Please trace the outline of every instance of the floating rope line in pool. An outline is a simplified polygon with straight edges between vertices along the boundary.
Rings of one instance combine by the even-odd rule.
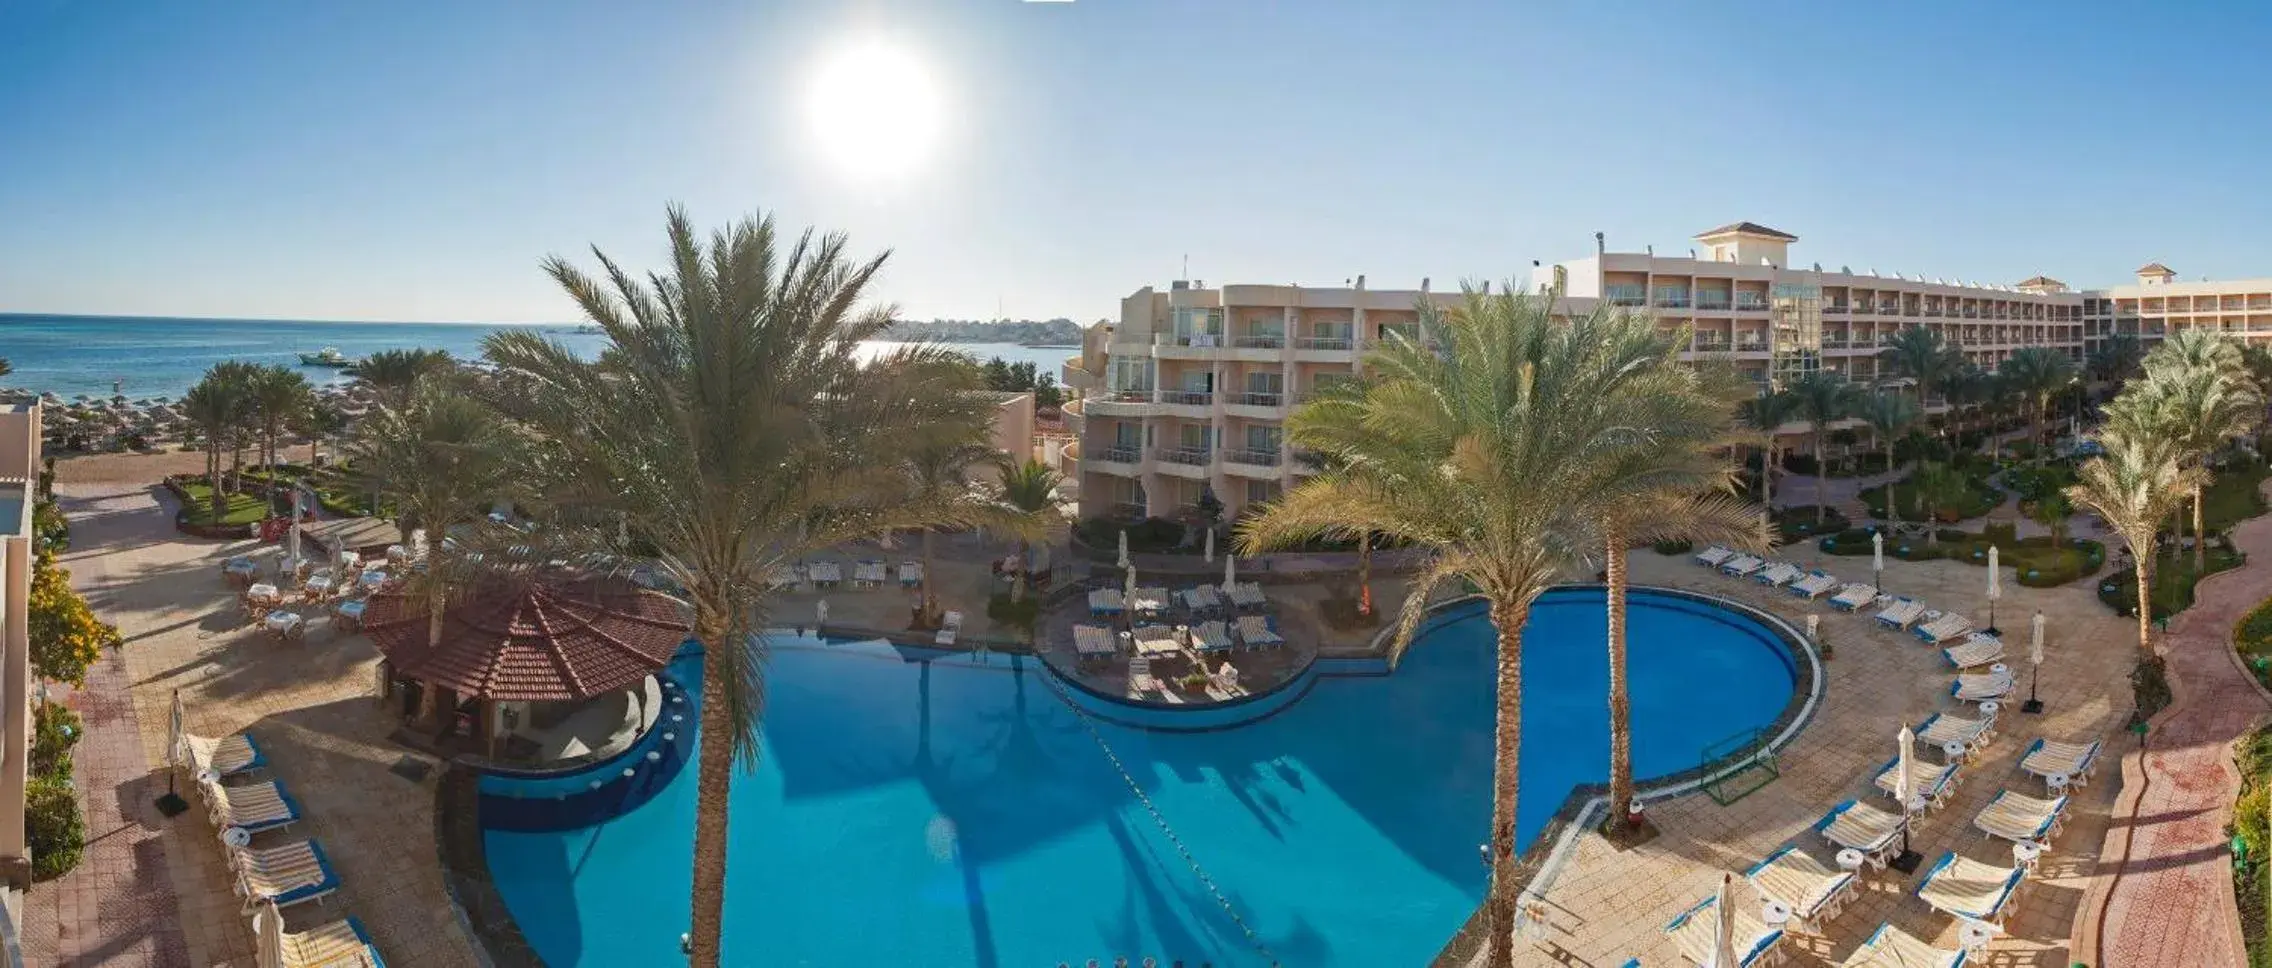
[[[1043,668],[1038,674],[1063,704],[1072,710],[1088,734],[1168,841],[1190,868],[1195,878],[1207,891],[1230,919],[1245,935],[1249,942],[1273,968],[1278,968],[1280,962],[1259,935],[1240,914],[1232,903],[1169,824],[1163,814],[1105,739],[1089,714],[1066,691],[1053,672]]]

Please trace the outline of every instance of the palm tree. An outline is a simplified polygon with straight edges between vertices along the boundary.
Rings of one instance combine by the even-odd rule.
[[[221,472],[221,448],[226,435],[232,432],[232,424],[241,408],[240,397],[243,389],[231,380],[221,378],[216,367],[185,393],[181,402],[183,412],[199,429],[206,442],[206,481],[210,487],[212,520],[219,523],[225,516],[226,499]]]
[[[2026,347],[2016,351],[1998,366],[1997,374],[2005,388],[2021,396],[2027,404],[2036,464],[2042,465],[2048,449],[2044,444],[2044,427],[2049,406],[2053,398],[2066,390],[2076,377],[2075,366],[2064,352],[2046,347]]]
[[[1895,485],[1891,475],[1895,469],[1894,452],[1897,439],[1914,424],[1918,417],[1918,409],[1911,401],[1894,394],[1882,392],[1859,398],[1854,409],[1857,416],[1870,426],[1883,451],[1888,479],[1884,490],[1889,520],[1898,521],[1895,500]]]
[[[558,530],[605,548],[627,533],[653,549],[661,574],[685,590],[704,655],[689,958],[694,968],[717,968],[723,922],[730,786],[735,767],[755,768],[765,701],[765,639],[776,601],[768,584],[809,553],[903,528],[965,524],[962,506],[918,504],[896,470],[917,444],[960,429],[987,411],[964,358],[938,346],[910,346],[862,364],[859,343],[883,334],[892,310],[865,305],[884,256],[854,263],[840,234],[781,240],[771,219],[745,219],[703,241],[676,207],[668,213],[669,267],[645,282],[596,252],[605,276],[596,280],[556,256],[545,268],[609,340],[600,359],[590,361],[534,332],[511,331],[487,337],[484,349],[513,391],[496,402],[546,443],[527,466],[556,515],[583,528]]]
[[[1855,386],[1836,373],[1818,370],[1805,373],[1790,383],[1786,390],[1798,403],[1798,410],[1810,424],[1813,457],[1815,462],[1817,485],[1816,499],[1818,526],[1827,520],[1827,470],[1823,452],[1823,445],[1831,422],[1847,418],[1859,396]]]
[[[1059,512],[1055,492],[1064,480],[1059,473],[1042,462],[1030,458],[1022,463],[1005,463],[998,486],[998,499],[1014,514],[1028,519],[1035,531],[1052,530],[1063,524],[1063,515]],[[1011,601],[1021,600],[1027,585],[1027,577],[1023,567],[1031,558],[1031,540],[1021,538],[1019,545],[1021,568],[1013,580]]]
[[[308,406],[300,410],[291,424],[291,429],[307,438],[309,446],[309,464],[312,468],[319,461],[319,445],[326,439],[335,437],[346,429],[346,417],[336,406],[320,398],[312,398]]]
[[[1796,397],[1762,386],[1756,396],[1742,405],[1740,414],[1743,425],[1756,435],[1762,449],[1759,502],[1761,507],[1771,509],[1773,505],[1772,477],[1778,456],[1777,429],[1797,419],[1800,405]]]
[[[306,378],[295,370],[281,365],[270,365],[255,371],[250,387],[250,401],[263,443],[263,464],[272,470],[277,462],[277,441],[287,427],[299,421],[313,403],[313,390]]]
[[[443,350],[411,349],[381,351],[371,354],[348,369],[348,373],[377,390],[381,400],[389,405],[399,407],[406,403],[414,387],[422,377],[454,368],[454,361],[448,352]]]
[[[1927,529],[1928,544],[1936,544],[1939,527],[1936,511],[1955,501],[1971,485],[1965,476],[1944,462],[1921,462],[1911,481],[1916,492],[1920,515]],[[1888,489],[1889,515],[1893,514],[1890,504],[1892,493]]]
[[[1491,966],[1511,965],[1518,854],[1515,825],[1520,761],[1523,626],[1536,598],[1594,546],[1602,507],[1652,491],[1625,478],[1634,451],[1643,451],[1662,414],[1650,394],[1677,385],[1676,344],[1645,318],[1611,314],[1606,308],[1564,323],[1549,315],[1558,293],[1533,297],[1513,286],[1492,294],[1469,288],[1460,304],[1449,309],[1420,305],[1424,329],[1441,339],[1441,352],[1399,340],[1380,344],[1367,359],[1365,381],[1336,385],[1291,414],[1288,431],[1295,445],[1328,455],[1324,469],[1241,526],[1237,545],[1245,555],[1322,538],[1348,541],[1367,531],[1429,548],[1435,558],[1414,580],[1391,639],[1391,662],[1409,645],[1433,588],[1459,577],[1480,590],[1497,637],[1495,753],[1490,845],[1493,874],[1486,906]]]
[[[231,452],[231,464],[228,480],[229,490],[235,491],[241,483],[243,450],[249,436],[257,404],[255,393],[261,377],[261,367],[248,361],[230,360],[218,363],[209,369],[205,379],[217,381],[227,387],[227,396],[233,407],[223,426]],[[216,488],[221,486],[216,478]]]
[[[2155,538],[2162,522],[2179,509],[2183,495],[2200,486],[2208,478],[2205,469],[2182,465],[2178,444],[2166,436],[2146,432],[2122,419],[2113,419],[2095,436],[2104,452],[2078,468],[2078,483],[2067,489],[2068,498],[2097,512],[2124,540],[2133,560],[2136,580],[2138,645],[2142,651],[2151,651],[2150,629]]]
[[[2087,362],[2087,367],[2092,378],[2097,381],[2111,383],[2126,380],[2137,372],[2146,353],[2136,335],[2128,333],[2116,333],[2104,339],[2096,350],[2092,351]]]
[[[2205,470],[2207,459],[2232,438],[2247,434],[2263,422],[2264,401],[2240,364],[2237,348],[2225,343],[2225,353],[2206,351],[2194,354],[2181,345],[2159,360],[2160,347],[2149,358],[2144,380],[2133,384],[2113,406],[2132,415],[2137,422],[2148,424],[2176,447],[2180,463]],[[2203,480],[2195,484],[2190,494],[2197,569],[2205,568],[2206,544],[2203,492],[2209,480],[2205,471]]]
[[[998,465],[999,454],[985,439],[986,429],[983,420],[940,433],[908,450],[903,463],[910,488],[909,503],[919,506],[959,506],[966,510],[954,516],[961,523],[983,518],[992,524],[1005,520],[973,481],[974,471],[990,464]],[[923,568],[916,628],[936,628],[940,611],[933,584],[935,574],[933,526],[921,529],[920,545]]]
[[[1956,369],[1962,359],[1961,352],[1947,344],[1938,333],[1920,324],[1904,329],[1891,336],[1881,353],[1893,372],[1915,381],[1916,399],[1921,412],[1933,391],[1943,388],[1944,382]]]
[[[2052,549],[2057,550],[2066,534],[2068,518],[2072,513],[2072,504],[2061,491],[2042,495],[2035,499],[2029,515],[2032,520],[2045,527],[2049,535]]]

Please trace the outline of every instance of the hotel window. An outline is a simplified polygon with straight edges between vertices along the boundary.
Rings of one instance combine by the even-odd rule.
[[[1608,297],[1613,305],[1641,305],[1645,299],[1645,287],[1641,284],[1613,284],[1606,287]]]
[[[1248,480],[1246,484],[1246,499],[1249,504],[1263,503],[1276,499],[1276,485],[1270,482],[1257,480]]]
[[[1283,376],[1282,372],[1266,371],[1251,371],[1246,374],[1245,392],[1251,394],[1265,394],[1275,396],[1281,394],[1283,389]]]
[[[1223,311],[1219,308],[1185,308],[1174,310],[1173,320],[1174,332],[1177,337],[1187,340],[1194,336],[1220,336],[1222,332]]]
[[[1246,429],[1246,449],[1266,453],[1274,454],[1279,451],[1283,430],[1279,426],[1249,425]]]
[[[1667,307],[1686,307],[1688,303],[1688,291],[1685,287],[1677,286],[1659,286],[1656,291],[1655,305]]]
[[[1144,358],[1117,358],[1112,361],[1110,376],[1110,387],[1116,392],[1149,392],[1154,386],[1154,361]]]

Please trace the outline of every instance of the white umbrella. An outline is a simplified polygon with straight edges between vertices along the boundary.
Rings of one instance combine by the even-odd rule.
[[[182,754],[185,741],[184,714],[184,707],[178,688],[172,692],[169,726],[169,742],[166,752],[166,761],[170,769],[178,769],[186,757]]]
[[[1873,571],[1882,572],[1884,565],[1884,541],[1882,532],[1873,532],[1872,536],[1873,556]]]
[[[1715,937],[1711,968],[1738,968],[1740,960],[1736,952],[1735,931],[1735,919],[1732,913],[1735,897],[1735,875],[1723,871],[1722,879],[1716,898],[1715,908],[1716,912]]]
[[[1905,724],[1897,735],[1898,749],[1895,798],[1905,812],[1916,793],[1914,771],[1914,731]]]
[[[1224,573],[1221,591],[1228,596],[1235,584],[1235,555],[1226,555],[1224,562]]]
[[[1205,532],[1203,557],[1206,562],[1211,564],[1215,557],[1215,531],[1210,527]]]
[[[815,609],[816,613],[816,626],[826,623],[830,606],[824,598],[816,601]]]
[[[1136,596],[1137,578],[1133,568],[1128,568],[1125,573],[1124,582],[1124,606],[1131,615],[1134,611],[1134,600]]]
[[[2031,622],[2031,638],[2029,652],[2029,660],[2033,666],[2040,667],[2044,660],[2044,636],[2046,620],[2043,612],[2039,610],[2034,613]]]
[[[1819,641],[1820,614],[1810,614],[1806,616],[1806,625],[1807,635],[1810,641]]]
[[[1124,568],[1130,567],[1131,562],[1130,558],[1127,531],[1124,529],[1119,532],[1118,540],[1117,566]]]
[[[264,902],[254,915],[256,938],[256,963],[259,968],[283,968],[285,963],[284,938],[281,915],[273,899]]]
[[[1999,552],[1997,546],[1991,545],[1988,551],[1988,569],[1987,596],[1990,601],[1996,601],[2000,596],[2000,585]]]

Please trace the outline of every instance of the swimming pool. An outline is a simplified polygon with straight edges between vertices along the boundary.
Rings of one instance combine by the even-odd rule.
[[[1459,606],[1433,623],[1392,677],[1320,677],[1307,695],[1268,720],[1218,732],[1165,734],[1085,721],[1067,707],[1031,660],[777,637],[762,767],[734,780],[725,961],[735,965],[1045,966],[1125,955],[1221,966],[1265,964],[1264,948],[1287,966],[1422,965],[1474,911],[1486,883],[1477,847],[1488,835],[1494,641],[1480,607]],[[554,968],[681,964],[676,941],[686,925],[695,782],[689,770],[667,778],[630,812],[593,826],[553,831],[484,830],[491,878],[532,947]],[[1792,657],[1754,619],[1686,598],[1636,592],[1629,621],[1636,771],[1645,778],[1695,766],[1702,744],[1776,721],[1800,681]],[[1540,599],[1527,628],[1521,837],[1532,840],[1574,787],[1606,777],[1604,620],[1599,589],[1564,589]],[[1238,916],[1235,921],[1180,855],[1168,830],[1187,847]],[[1147,792],[1166,828],[1133,796],[1097,736]]]

